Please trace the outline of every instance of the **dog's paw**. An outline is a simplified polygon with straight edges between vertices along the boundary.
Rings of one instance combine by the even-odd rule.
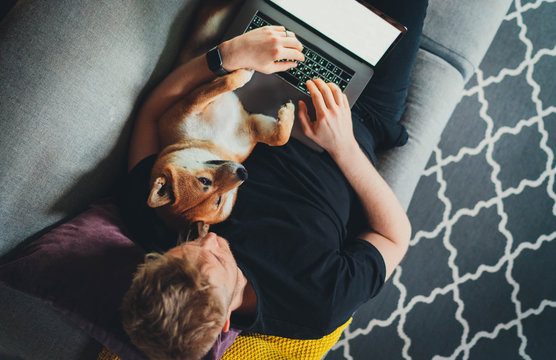
[[[290,101],[282,106],[279,111],[278,114],[278,121],[283,122],[289,122],[291,121],[293,123],[295,115],[295,108],[294,104]]]
[[[289,139],[293,125],[295,117],[295,108],[294,104],[290,101],[282,106],[279,111],[277,120],[276,125],[277,145],[282,145],[286,143]]]
[[[245,85],[246,83],[250,81],[254,73],[254,71],[252,70],[244,69],[240,69],[235,71],[229,75],[232,82],[232,87],[237,89]]]

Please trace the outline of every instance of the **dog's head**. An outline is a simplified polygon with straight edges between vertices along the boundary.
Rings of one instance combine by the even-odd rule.
[[[233,161],[222,160],[210,152],[198,149],[187,149],[159,157],[156,162],[151,175],[151,189],[147,203],[150,207],[158,208],[163,219],[172,227],[180,228],[199,221],[208,224],[218,223],[226,219],[229,215],[234,205],[238,187],[247,179],[247,171],[241,164]]]

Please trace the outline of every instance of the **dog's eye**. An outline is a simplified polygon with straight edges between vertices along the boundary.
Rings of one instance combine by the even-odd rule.
[[[203,177],[199,177],[198,179],[203,185],[207,186],[212,185],[212,181],[207,178]]]
[[[222,196],[220,195],[218,198],[216,205],[216,206],[220,206],[222,200]]]
[[[221,160],[212,160],[204,162],[207,164],[214,165],[221,165],[228,162],[229,161]]]

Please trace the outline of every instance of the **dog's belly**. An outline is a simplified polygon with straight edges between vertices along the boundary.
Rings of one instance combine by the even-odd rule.
[[[201,113],[189,116],[182,122],[181,131],[186,137],[207,140],[227,149],[231,152],[240,156],[247,156],[252,149],[253,143],[247,121],[249,115],[244,109],[238,98],[232,91],[219,96]]]

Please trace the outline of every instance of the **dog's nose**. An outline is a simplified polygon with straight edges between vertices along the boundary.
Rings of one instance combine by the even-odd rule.
[[[240,180],[244,181],[248,178],[248,174],[247,170],[243,167],[239,167],[236,171],[236,173],[238,177]]]

